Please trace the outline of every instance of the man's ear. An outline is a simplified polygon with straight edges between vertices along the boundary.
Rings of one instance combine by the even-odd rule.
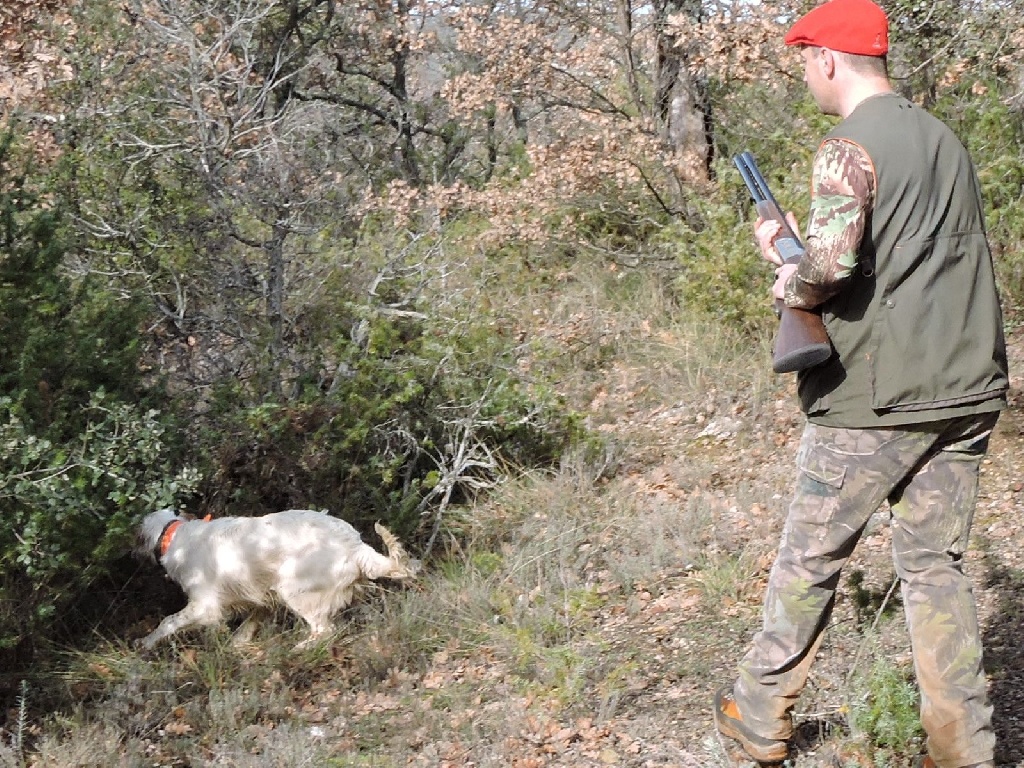
[[[826,77],[830,78],[835,74],[836,60],[835,53],[830,49],[823,47],[819,49],[819,55],[821,59],[820,64],[822,67],[823,72]]]

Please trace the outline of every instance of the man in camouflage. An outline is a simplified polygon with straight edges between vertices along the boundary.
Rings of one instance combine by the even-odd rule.
[[[889,501],[895,566],[899,576],[912,646],[928,752],[917,765],[950,768],[994,766],[994,744],[975,601],[962,565],[976,501],[979,467],[1004,400],[1008,381],[1000,307],[984,227],[976,174],[964,147],[942,123],[891,91],[887,75],[888,23],[883,10],[869,0],[831,0],[800,19],[786,35],[786,44],[801,46],[806,83],[822,111],[843,118],[821,144],[814,161],[806,256],[796,265],[784,265],[772,243],[780,228],[775,222],[758,221],[755,232],[765,258],[777,265],[774,293],[789,306],[820,311],[835,352],[826,363],[798,373],[799,396],[808,420],[797,457],[798,480],[767,589],[762,627],[739,666],[737,681],[717,693],[714,712],[717,728],[762,764],[784,760],[793,731],[791,712],[804,685],[831,613],[840,572],[877,507]]]

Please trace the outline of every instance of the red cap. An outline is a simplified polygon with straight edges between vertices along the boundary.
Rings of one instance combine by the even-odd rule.
[[[888,19],[883,9],[870,0],[830,0],[802,16],[790,29],[784,39],[786,45],[806,45],[823,47],[846,53],[871,56],[882,56],[888,52]]]

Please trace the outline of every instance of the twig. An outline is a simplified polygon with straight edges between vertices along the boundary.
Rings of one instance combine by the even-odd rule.
[[[873,635],[890,600],[899,582],[899,577],[897,574],[894,578],[877,612],[871,627],[871,632],[862,640],[846,677],[846,683],[848,686],[852,679],[869,637]]]

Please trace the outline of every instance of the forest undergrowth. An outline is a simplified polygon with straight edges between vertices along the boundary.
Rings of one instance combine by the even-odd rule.
[[[749,196],[729,158],[748,149],[758,158],[780,204],[804,219],[813,150],[832,125],[810,98],[783,30],[809,3],[513,3],[231,0],[4,0],[0,11],[0,619],[0,768],[264,766],[725,766],[729,760],[713,729],[709,705],[758,627],[763,591],[787,504],[801,428],[792,378],[770,373],[770,274],[751,241]],[[895,88],[949,123],[975,159],[1011,338],[1011,404],[991,442],[967,565],[982,612],[1000,766],[1024,766],[1022,479],[1021,308],[1024,304],[1024,92],[1022,0],[886,0],[893,46],[888,61]],[[367,586],[328,641],[297,653],[302,630],[283,611],[244,647],[225,629],[182,634],[147,654],[134,645],[184,599],[154,566],[128,557],[134,524],[162,506],[223,516],[325,506],[369,535],[379,519],[427,564],[415,583]],[[832,624],[799,707],[792,767],[908,766],[922,748],[909,648],[890,560],[886,509],[878,511],[843,578]]]
[[[1,766],[383,766],[726,766],[729,761],[713,731],[709,704],[715,688],[726,683],[760,618],[760,604],[792,481],[792,463],[802,424],[791,379],[768,371],[767,344],[743,344],[711,325],[685,321],[665,301],[661,280],[637,277],[628,302],[622,302],[622,277],[610,272],[563,282],[558,296],[536,296],[519,308],[525,331],[544,343],[577,351],[561,360],[564,395],[582,412],[598,446],[565,457],[559,469],[516,476],[488,495],[446,512],[443,540],[416,584],[373,586],[340,619],[337,635],[312,650],[291,650],[303,631],[281,614],[248,645],[235,648],[227,630],[187,633],[146,655],[132,645],[162,617],[155,615],[117,635],[97,625],[89,650],[68,649],[45,677],[26,679],[2,730]],[[874,518],[843,579],[834,620],[797,713],[799,731],[791,766],[906,766],[922,749],[907,639],[889,557],[885,509]],[[1024,765],[1024,654],[1021,650],[1023,559],[1019,553],[1022,437],[1020,344],[1014,333],[1012,406],[1001,421],[987,459],[969,563],[982,613],[1001,766]],[[577,364],[600,343],[604,357]]]

